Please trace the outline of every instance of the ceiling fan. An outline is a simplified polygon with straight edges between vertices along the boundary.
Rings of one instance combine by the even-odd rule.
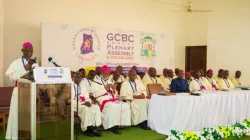
[[[152,1],[156,2],[170,5],[177,6],[185,8],[186,12],[190,12],[188,13],[195,12],[213,12],[213,10],[196,10],[192,9],[192,5],[193,3],[192,2],[188,2],[188,6],[175,4],[174,3],[170,3],[162,1],[156,0],[150,0],[148,1]],[[172,12],[182,12],[180,11],[169,11]]]

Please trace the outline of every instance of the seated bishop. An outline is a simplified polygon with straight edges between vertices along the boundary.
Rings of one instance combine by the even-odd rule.
[[[118,66],[115,68],[117,69],[115,70],[120,72],[120,76],[117,81],[118,82],[123,82],[125,79],[123,75],[122,76],[123,68],[122,66]],[[113,74],[109,75],[109,79],[110,81],[113,77]]]
[[[201,79],[201,75],[200,70],[196,70],[194,73],[194,80],[191,81],[189,85],[189,88],[190,92],[200,91],[204,91],[208,89],[207,88]]]
[[[95,80],[100,80],[101,76],[101,67],[99,66],[97,66],[95,70],[96,75],[94,79]]]
[[[135,70],[130,70],[128,74],[129,79],[123,82],[120,93],[121,97],[129,103],[130,103],[132,115],[131,117],[132,119],[132,125],[137,125],[142,128],[146,130],[149,130],[149,128],[147,124],[148,113],[149,101],[150,100],[146,99],[147,94],[146,89],[142,82],[141,81],[136,79],[136,75],[137,77]]]
[[[116,134],[120,134],[119,127],[120,126],[131,126],[131,113],[130,106],[128,103],[120,102],[115,96],[109,89],[114,89],[115,87],[110,84],[106,83],[103,84],[101,80],[97,81],[94,80],[95,76],[95,75],[94,71],[91,71],[88,76],[89,82],[91,83],[84,85],[90,87],[90,94],[99,105],[102,113],[102,116],[103,126],[105,130],[109,129],[114,133]],[[104,65],[101,69],[102,74],[101,78],[103,75],[103,73],[110,73],[110,71],[108,67]]]
[[[164,85],[163,89],[166,91],[170,91],[171,83],[173,79],[173,77],[174,75],[172,70],[171,69],[167,70],[169,69],[164,69],[163,72],[163,74],[160,78]]]
[[[136,66],[133,66],[132,69],[135,70],[137,75],[136,74],[136,79],[141,81],[142,80],[140,76],[139,74],[138,76],[139,73]],[[127,76],[126,79],[127,80],[130,78]]]
[[[33,52],[33,47],[31,43],[29,42],[25,42],[23,45],[21,50],[23,54],[23,56],[13,61],[8,68],[5,74],[10,80],[10,81],[15,82],[15,87],[13,90],[10,106],[9,116],[8,121],[6,136],[6,140],[7,139],[17,140],[18,138],[18,86],[17,82],[20,78],[28,73],[30,68],[32,68],[37,66],[39,65],[35,63],[31,63],[28,61],[32,58]]]
[[[91,98],[90,100],[89,94],[85,87],[81,82],[82,76],[80,72],[76,72],[74,76],[74,82],[72,90],[72,93],[74,97],[73,103],[74,105],[74,110],[76,113],[77,109],[77,96],[78,98],[78,116],[80,117],[81,121],[81,128],[83,132],[84,130],[86,134],[91,137],[96,136],[101,136],[101,134],[98,130],[97,127],[101,125],[101,114],[99,106],[91,103]]]
[[[222,74],[222,78],[220,78],[219,82],[218,80],[218,85],[221,90],[229,90],[235,88],[235,87],[231,81],[229,78],[228,80],[229,72],[228,70],[224,70]]]
[[[147,74],[143,77],[143,81],[142,79],[144,85],[146,88],[147,90],[148,88],[148,84],[161,84],[161,85],[163,89],[164,85],[160,78],[159,79],[156,75],[156,69],[152,67],[151,66],[148,70],[148,74]]]
[[[215,79],[215,80],[218,85],[219,80],[222,79],[222,75],[224,71],[223,69],[219,69],[218,74]]]
[[[231,80],[235,87],[242,86],[244,86],[241,80],[240,79],[241,75],[241,71],[236,71],[235,76],[236,77],[231,78]]]
[[[213,71],[214,70],[210,69],[208,70],[207,71],[207,76],[202,79],[203,82],[207,88],[207,90],[211,91],[212,90],[219,90],[219,87],[216,82],[213,78]]]

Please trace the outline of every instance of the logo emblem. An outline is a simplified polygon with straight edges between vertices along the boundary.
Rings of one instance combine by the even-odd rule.
[[[47,74],[47,69],[44,69],[44,74]]]
[[[155,49],[156,41],[153,37],[149,36],[145,36],[144,38],[141,38],[141,42],[140,40],[142,46],[141,49],[141,56],[144,56],[150,58],[150,57],[154,57],[156,56]]]
[[[59,73],[61,74],[65,74],[64,73],[63,69],[60,69]]]
[[[93,40],[92,35],[84,34],[83,35],[83,42],[81,48],[81,54],[88,54],[94,52],[93,49]]]
[[[76,58],[79,62],[83,62],[90,61],[96,58],[99,52],[100,48],[100,41],[99,37],[94,28],[81,28],[80,30],[76,31],[76,32],[73,38],[72,45],[74,52],[75,50],[74,54]]]

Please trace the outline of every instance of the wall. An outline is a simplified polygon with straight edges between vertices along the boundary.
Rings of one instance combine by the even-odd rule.
[[[186,13],[184,17],[184,22],[185,36],[184,40],[186,46],[191,45],[208,45],[207,56],[207,68],[211,68],[215,70],[215,74],[217,74],[217,70],[221,68],[230,70],[230,76],[233,77],[236,70],[241,70],[243,74],[242,80],[250,85],[250,65],[246,63],[249,58],[250,46],[249,40],[250,24],[250,1],[248,0],[192,0],[193,4],[193,9],[200,10],[215,10],[210,13]]]
[[[242,80],[246,83],[250,83],[250,66],[248,61],[250,58],[249,54],[250,50],[249,34],[250,32],[250,15],[249,17],[250,9],[250,0],[209,0],[208,5],[214,9],[214,12],[208,15],[208,36],[207,40],[208,46],[208,67],[216,68],[217,70],[220,68],[231,70],[230,71],[231,76],[233,76],[236,70],[242,70],[243,74]]]
[[[184,46],[183,41],[181,41],[183,33],[183,19],[184,13],[181,12],[177,13],[171,13],[170,10],[178,10],[181,8],[170,5],[166,5],[161,3],[157,3],[147,0],[18,0],[5,0],[4,36],[4,72],[12,61],[21,56],[21,46],[24,41],[31,41],[34,46],[34,56],[40,57],[41,45],[41,35],[40,22],[76,24],[86,26],[129,29],[127,30],[145,31],[159,33],[163,32],[174,36],[175,38],[176,55],[175,60],[176,67],[183,67],[184,51],[181,46]],[[183,0],[169,0],[170,3],[183,4]],[[4,82],[4,86],[12,84],[5,78]]]
[[[4,61],[3,56],[4,52],[3,45],[3,27],[4,17],[3,19],[4,14],[3,11],[4,13],[3,4],[3,0],[0,0],[0,87],[4,86],[3,85],[3,79],[4,75],[2,74],[4,74],[3,69],[3,63]]]

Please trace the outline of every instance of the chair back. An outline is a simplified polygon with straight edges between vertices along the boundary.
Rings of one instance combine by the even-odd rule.
[[[10,107],[10,105],[13,89],[15,87],[0,87],[0,108],[3,108]]]

